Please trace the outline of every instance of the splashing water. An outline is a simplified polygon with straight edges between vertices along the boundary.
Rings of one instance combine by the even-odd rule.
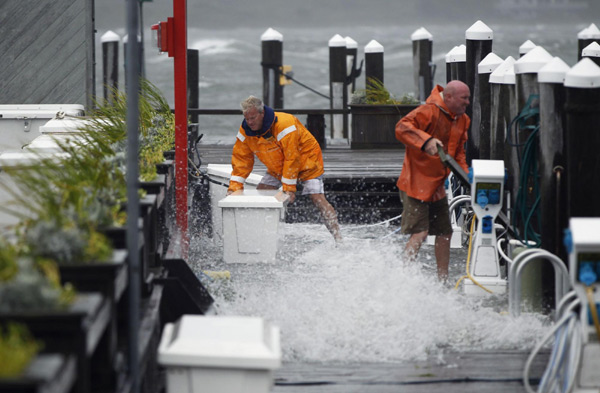
[[[225,264],[222,260],[222,248],[210,239],[193,239],[189,257],[194,270],[229,270],[232,279],[205,282],[215,301],[215,312],[220,315],[246,315],[259,316],[280,327],[283,361],[369,362],[419,360],[445,351],[531,349],[548,328],[544,315],[524,314],[518,318],[513,318],[500,311],[506,310],[506,297],[473,299],[466,297],[449,284],[443,285],[436,280],[434,247],[423,244],[417,263],[406,263],[401,259],[405,241],[399,234],[381,239],[395,229],[381,226],[363,228],[343,227],[344,243],[336,247],[331,236],[322,225],[306,224],[283,224],[280,229],[278,258],[275,264]],[[467,252],[451,250],[450,283],[454,283],[464,271]]]

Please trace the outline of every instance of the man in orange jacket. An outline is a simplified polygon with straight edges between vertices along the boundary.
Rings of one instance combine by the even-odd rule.
[[[447,280],[452,229],[449,216],[449,210],[444,184],[449,172],[438,157],[438,145],[462,167],[467,172],[465,148],[470,120],[465,112],[470,102],[470,89],[464,82],[457,81],[449,81],[445,89],[438,85],[432,91],[425,104],[420,106],[401,119],[396,125],[395,132],[396,138],[406,146],[405,158],[400,176],[397,182],[403,205],[403,212],[400,232],[411,235],[405,247],[405,255],[410,261],[415,259],[422,243],[428,235],[435,235],[435,250],[438,278],[442,281]]]
[[[317,141],[295,116],[281,112],[275,112],[272,108],[265,106],[261,99],[251,96],[241,102],[244,119],[238,132],[232,155],[232,165],[233,169],[227,194],[243,189],[245,180],[253,170],[255,155],[267,167],[267,171],[256,189],[277,189],[281,187],[288,196],[290,203],[294,202],[297,182],[302,183],[302,194],[309,196],[314,205],[318,208],[327,228],[338,242],[342,240],[335,210],[325,198],[323,180],[324,167],[321,149]]]

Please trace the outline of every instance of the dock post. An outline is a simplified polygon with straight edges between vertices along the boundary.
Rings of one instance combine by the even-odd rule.
[[[583,49],[593,42],[600,43],[600,29],[593,23],[586,28],[580,31],[577,36],[578,38],[578,43],[577,62],[583,58],[582,53]]]
[[[411,37],[413,53],[413,71],[415,91],[418,93],[417,97],[420,101],[424,102],[433,89],[433,81],[432,40],[433,36],[423,26],[412,33]]]
[[[384,85],[384,47],[380,43],[375,40],[371,40],[364,48],[365,54],[365,85],[367,89],[370,84],[369,80],[372,79],[378,80]]]
[[[468,137],[466,149],[466,154],[467,164],[470,165],[471,161],[480,157],[480,134],[479,130],[481,121],[481,105],[479,101],[480,94],[480,90],[477,65],[492,51],[493,36],[493,32],[486,24],[479,20],[465,31],[466,43],[466,83],[470,90],[471,96],[471,105],[467,107],[466,113],[471,119],[471,123],[468,132]]]
[[[535,48],[537,45],[530,40],[526,40],[519,48],[519,57],[521,57],[528,53],[531,49]]]
[[[119,74],[119,49],[120,39],[119,35],[109,30],[101,37],[102,48],[103,74],[103,96],[105,103],[112,104],[115,98],[113,92],[118,90]]]
[[[187,70],[188,76],[187,80],[188,92],[188,108],[199,108],[199,51],[195,49],[187,49]],[[190,116],[192,123],[198,123],[198,114],[193,112]]]
[[[581,54],[583,59],[584,58],[590,58],[595,64],[600,66],[600,44],[597,42],[593,42],[587,46],[583,49]]]
[[[539,143],[540,153],[539,157],[541,233],[541,248],[558,256],[562,261],[567,261],[567,255],[562,241],[563,237],[563,230],[568,227],[568,218],[566,208],[566,152],[565,117],[564,104],[566,100],[564,81],[566,73],[570,68],[562,59],[556,57],[538,71],[538,79],[540,95],[540,124]]]
[[[330,83],[330,109],[344,109],[347,107],[348,97],[346,87],[346,40],[337,33],[328,42],[329,49]],[[340,139],[347,138],[348,117],[342,114],[331,114],[331,139]]]
[[[511,190],[513,206],[519,211],[530,211],[535,209],[534,203],[536,198],[534,194],[534,189],[527,184],[521,184],[521,177],[529,175],[534,167],[530,166],[528,172],[521,173],[521,168],[528,141],[534,145],[530,151],[534,158],[537,154],[537,144],[530,140],[532,128],[540,118],[536,116],[513,124],[508,132],[511,146],[505,146],[505,156],[509,173],[513,180]],[[515,61],[514,65],[515,81],[515,101],[518,114],[522,112],[528,103],[532,109],[539,109],[539,88],[537,80],[537,72],[547,63],[552,60],[552,56],[541,46],[537,46]],[[522,235],[530,227],[535,233],[539,233],[540,229],[538,223],[535,219],[527,220],[523,215],[518,215],[513,219]],[[526,200],[526,206],[516,206],[518,200]],[[519,192],[526,192],[526,197],[517,198]],[[531,173],[532,178],[538,175]],[[537,162],[537,157],[533,163]],[[526,225],[529,221],[530,226]]]
[[[490,75],[489,79],[491,95],[490,138],[491,143],[490,154],[490,158],[494,160],[503,160],[508,171],[508,180],[505,189],[510,192],[510,197],[504,205],[505,210],[509,211],[514,204],[512,187],[514,180],[512,176],[505,157],[508,149],[505,145],[507,128],[511,120],[515,117],[517,112],[515,102],[515,83],[514,64],[515,60],[512,56],[508,56]]]
[[[346,43],[346,47],[347,83],[348,97],[351,97],[352,93],[356,90],[356,79],[360,74],[362,66],[357,69],[358,57],[358,44],[355,40],[348,36],[346,36],[345,39]]]
[[[273,108],[280,109],[284,107],[283,92],[283,87],[280,83],[281,68],[283,64],[283,56],[282,52],[283,44],[283,35],[269,27],[261,36],[262,59],[261,63],[263,71],[263,100],[265,104]]]
[[[478,133],[479,137],[479,159],[491,159],[491,132],[490,128],[491,122],[491,89],[489,81],[490,75],[503,61],[501,58],[492,52],[490,52],[478,65],[478,78],[479,82],[478,109],[480,119],[478,128],[472,127],[473,133]],[[474,108],[474,114],[478,111]]]
[[[454,80],[459,80],[466,83],[466,46],[463,44],[455,47],[450,51],[446,54],[447,74],[447,82]]]
[[[600,155],[596,153],[600,142],[600,133],[598,133],[598,124],[600,124],[600,111],[597,105],[590,104],[600,102],[600,67],[588,58],[583,58],[565,74],[566,99],[566,127],[565,131],[567,152],[567,190],[568,212],[569,217],[600,217],[600,206],[593,196],[600,194],[600,178],[594,169],[600,167]]]

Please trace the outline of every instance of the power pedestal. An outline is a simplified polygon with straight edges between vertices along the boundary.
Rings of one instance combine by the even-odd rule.
[[[571,283],[581,303],[579,318],[581,323],[582,343],[581,357],[574,387],[572,391],[576,393],[597,393],[600,389],[600,375],[598,371],[600,366],[600,323],[599,319],[600,309],[600,218],[571,218],[569,230],[565,232],[565,244],[569,253],[569,267]]]
[[[505,174],[504,162],[499,160],[473,160],[470,174],[472,206],[477,218],[477,228],[472,242],[471,259],[468,270],[470,277],[464,279],[464,289],[466,294],[473,295],[485,295],[489,293],[483,287],[496,294],[506,294],[507,283],[506,279],[502,277],[496,245],[495,220],[502,208]]]

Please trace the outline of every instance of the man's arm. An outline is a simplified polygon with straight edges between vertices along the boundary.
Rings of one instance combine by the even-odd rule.
[[[427,144],[432,140],[432,136],[426,131],[430,124],[432,119],[432,114],[430,105],[422,105],[405,116],[396,124],[395,131],[396,140],[398,140],[408,147],[429,152],[425,148],[431,146],[430,150],[435,154],[437,154],[437,148],[435,144]]]
[[[254,163],[254,154],[250,149],[243,141],[243,135],[239,134],[234,145],[232,153],[232,172],[228,190],[228,194],[244,188],[244,183],[246,179],[252,171]]]

